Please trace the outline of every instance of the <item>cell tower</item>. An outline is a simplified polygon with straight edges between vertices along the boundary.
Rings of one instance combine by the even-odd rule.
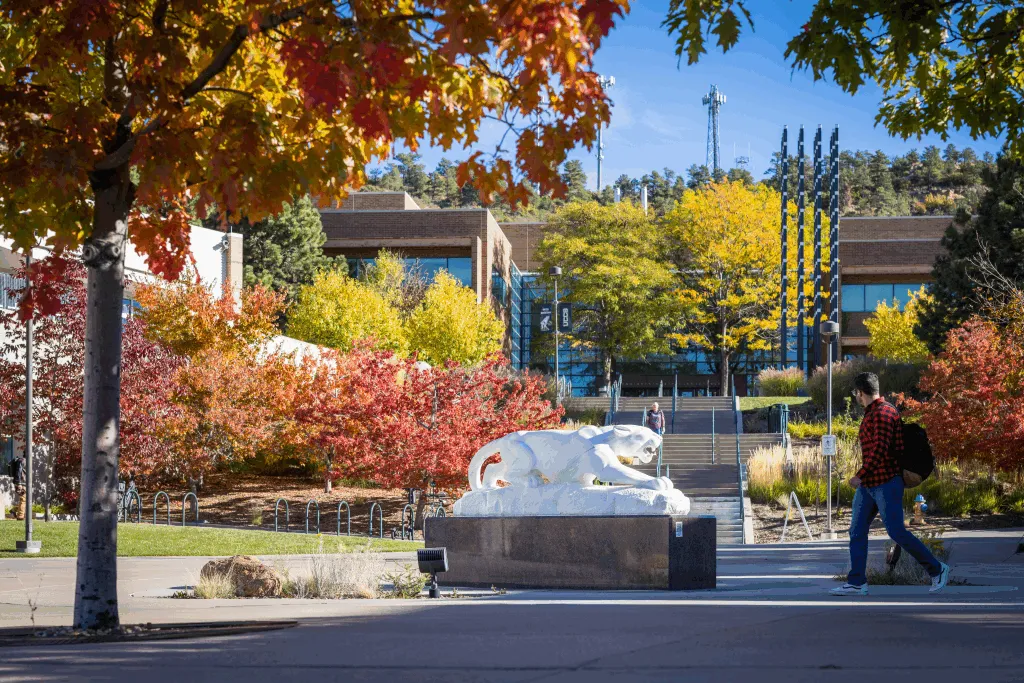
[[[706,165],[711,172],[712,176],[716,176],[721,167],[719,120],[719,109],[726,101],[726,97],[718,89],[716,85],[712,84],[709,93],[703,96],[702,101],[704,105],[708,107],[708,125],[706,159]]]

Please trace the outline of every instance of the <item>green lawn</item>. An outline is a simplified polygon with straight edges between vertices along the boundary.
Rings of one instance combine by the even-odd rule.
[[[763,408],[767,408],[777,404],[783,403],[792,406],[804,404],[810,402],[810,397],[800,397],[793,396],[789,397],[740,397],[740,407],[741,411],[755,410]]]
[[[258,555],[278,555],[311,553],[316,551],[319,543],[317,536],[292,533],[212,528],[187,527],[126,523],[118,526],[118,556],[226,556],[239,554]],[[76,522],[44,522],[37,520],[34,525],[34,538],[42,541],[42,552],[35,557],[72,557],[76,555],[78,526]],[[0,520],[0,558],[19,557],[32,557],[14,551],[15,541],[24,538],[24,521]],[[324,549],[330,551],[358,549],[365,546],[369,540],[364,536],[340,537],[325,534],[321,538]],[[378,551],[407,551],[422,547],[422,542],[399,541],[375,539],[371,543],[371,549]]]

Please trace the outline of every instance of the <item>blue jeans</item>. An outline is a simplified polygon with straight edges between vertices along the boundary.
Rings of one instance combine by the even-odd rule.
[[[866,583],[866,566],[868,551],[868,533],[870,525],[876,514],[880,514],[889,537],[917,560],[933,578],[941,573],[940,563],[922,542],[906,529],[904,522],[903,499],[904,484],[901,477],[897,476],[885,484],[873,487],[860,486],[856,490],[852,506],[850,537],[851,570],[846,582],[857,587]]]

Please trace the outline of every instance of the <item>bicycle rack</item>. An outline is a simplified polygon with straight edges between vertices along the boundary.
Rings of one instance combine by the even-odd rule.
[[[127,500],[124,509],[124,518],[125,522],[131,522],[131,505],[133,497],[136,502],[137,513],[136,514],[136,523],[141,523],[142,507],[141,497],[137,491],[133,489],[126,492]]]
[[[375,502],[371,506],[370,510],[369,527],[369,536],[372,537],[373,521],[373,512],[375,508],[379,511],[380,527],[380,537],[382,540],[384,536],[383,517],[383,512],[381,506]]]
[[[161,495],[165,497],[167,509],[167,523],[169,527],[171,524],[171,502],[168,494],[163,491],[159,491],[154,497],[153,506],[153,524],[156,525],[157,521],[157,508],[159,499]]]
[[[446,517],[446,512],[444,507],[442,503],[438,503],[435,508],[433,512],[433,516],[442,518]]]
[[[410,538],[409,540],[414,540],[414,517],[415,515],[414,510],[411,504],[406,504],[403,509],[401,519],[401,536],[402,540],[405,540],[405,532],[406,528],[405,523],[407,509],[409,513],[409,526],[408,526]]]
[[[288,530],[289,520],[290,513],[288,503],[284,498],[278,498],[275,504],[275,524],[274,528],[276,533],[279,529],[278,524],[278,519],[279,507],[282,502],[284,503],[285,507],[286,516],[285,521],[285,527],[286,531]]]
[[[340,519],[341,509],[343,505],[346,508],[347,516],[347,535],[351,537],[351,510],[349,504],[345,501],[343,501],[338,504],[337,511],[337,535],[340,536],[340,530],[341,526]]]
[[[317,520],[317,534],[320,534],[320,510],[318,501],[314,499],[310,499],[306,506],[305,519],[305,533],[309,534],[309,520],[310,506],[316,504]]]
[[[199,523],[199,507],[198,498],[194,492],[188,492],[183,496],[182,511],[182,525],[184,528],[186,521],[186,502],[190,496],[194,502],[195,518],[195,522]]]

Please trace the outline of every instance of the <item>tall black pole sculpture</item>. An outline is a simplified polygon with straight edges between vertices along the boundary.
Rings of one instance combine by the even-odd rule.
[[[817,331],[819,325],[822,319],[822,298],[821,294],[822,274],[822,251],[821,200],[822,178],[821,139],[822,133],[820,124],[816,131],[814,142],[814,174],[813,178],[814,188],[814,256],[813,311],[812,335],[813,339],[811,364],[815,367],[820,364],[821,354],[821,339]]]
[[[798,135],[798,165],[797,188],[798,229],[797,304],[796,340],[797,344],[797,366],[803,373],[807,373],[805,357],[805,320],[806,316],[804,291],[805,287],[805,231],[804,227],[805,193],[804,129],[801,125]]]
[[[829,205],[830,213],[830,237],[829,241],[830,251],[830,293],[829,304],[830,320],[839,324],[840,274],[839,243],[839,145],[838,138],[840,129],[836,126],[831,136]],[[834,345],[832,357],[838,361],[840,349],[840,334],[835,335],[832,343]]]
[[[779,368],[782,369],[786,367],[788,359],[787,326],[788,252],[788,228],[787,221],[788,199],[788,127],[784,125],[781,144],[780,185],[781,197],[781,283],[780,328],[780,349]]]

